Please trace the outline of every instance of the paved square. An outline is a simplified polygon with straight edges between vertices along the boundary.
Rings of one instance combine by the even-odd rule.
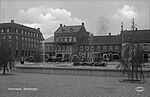
[[[119,83],[120,78],[121,79],[125,79],[122,77],[112,77],[92,76],[85,76],[65,75],[59,75],[41,74],[21,73],[17,73],[14,75],[0,75],[0,97],[149,97],[150,93],[150,86],[149,81],[150,83],[150,78],[146,78],[146,82],[147,81],[145,84],[125,83]],[[144,87],[144,91],[142,92],[138,92],[134,89],[137,87],[140,87],[138,86]]]

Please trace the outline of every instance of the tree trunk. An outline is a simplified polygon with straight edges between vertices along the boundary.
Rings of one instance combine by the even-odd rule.
[[[130,63],[132,64],[132,72],[131,70],[132,74],[131,72],[132,80],[134,79],[134,72],[133,67],[134,69],[133,64],[134,63]]]
[[[6,72],[6,66],[4,64],[3,69],[3,73],[5,76]]]

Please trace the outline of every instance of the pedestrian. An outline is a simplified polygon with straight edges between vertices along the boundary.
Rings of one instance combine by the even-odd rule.
[[[24,58],[22,56],[20,59],[21,64],[24,64]]]

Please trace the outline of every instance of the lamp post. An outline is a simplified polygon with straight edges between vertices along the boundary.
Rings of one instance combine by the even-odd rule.
[[[45,41],[43,41],[42,44],[42,49],[43,55],[42,53],[43,57],[42,55],[43,59],[43,65],[45,65]]]

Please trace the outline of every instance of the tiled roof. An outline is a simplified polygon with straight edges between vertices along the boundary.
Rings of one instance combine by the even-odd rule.
[[[150,30],[146,29],[148,30],[135,30],[133,34],[133,30],[125,31],[123,31],[123,38],[124,42],[128,42],[132,40],[132,41],[139,42],[150,42]]]
[[[94,36],[93,39],[93,43],[98,44],[121,44],[121,35],[112,35],[110,36]]]
[[[50,43],[54,42],[54,36],[52,36],[48,38],[43,41],[39,42],[42,43],[44,42],[45,43]]]
[[[137,35],[150,34],[150,29],[145,29],[147,30],[134,30],[134,34]],[[133,34],[133,30],[126,30],[128,31],[123,31],[123,35],[132,35]]]
[[[54,33],[78,33],[76,32],[80,31],[80,29],[84,26],[80,25],[77,25],[73,26],[62,26],[57,29]]]
[[[41,31],[35,28],[30,27],[20,24],[12,22],[14,23],[9,22],[11,23],[0,23],[0,28],[7,27],[11,27],[19,29],[21,29],[33,32],[41,34],[43,33],[39,32]]]

